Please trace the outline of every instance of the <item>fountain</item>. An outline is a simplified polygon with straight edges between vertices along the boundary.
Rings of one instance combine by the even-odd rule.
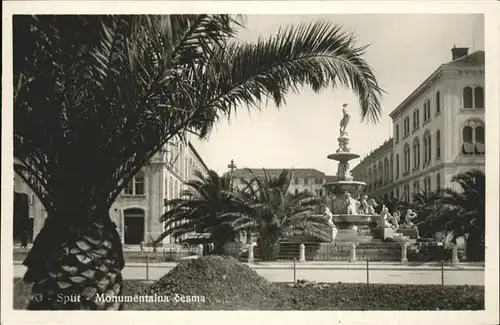
[[[367,213],[369,204],[366,198],[358,200],[361,196],[366,185],[366,183],[354,180],[350,170],[349,162],[354,159],[359,158],[359,154],[353,153],[349,147],[350,139],[347,130],[347,126],[350,119],[350,115],[347,109],[347,104],[343,104],[343,117],[340,123],[338,142],[339,146],[335,153],[329,154],[326,158],[338,161],[337,181],[326,183],[322,186],[326,197],[326,205],[333,216],[331,218],[334,225],[332,233],[332,242],[355,243],[370,241],[371,237],[369,236],[370,230],[368,225],[374,215]]]
[[[338,142],[339,146],[335,153],[328,155],[327,158],[338,162],[337,180],[326,183],[322,187],[326,197],[326,214],[332,227],[332,242],[336,244],[356,244],[380,242],[387,237],[396,237],[403,241],[409,238],[398,233],[399,226],[396,219],[392,224],[388,221],[393,219],[387,208],[383,206],[380,215],[374,212],[377,205],[374,199],[370,199],[363,193],[367,183],[354,180],[350,170],[349,161],[360,157],[360,155],[353,153],[349,147],[350,139],[347,130],[347,126],[350,119],[350,115],[347,109],[347,104],[343,104],[343,117],[340,122]],[[368,226],[372,220],[377,222],[377,229],[372,229]],[[379,238],[371,238],[375,232]]]

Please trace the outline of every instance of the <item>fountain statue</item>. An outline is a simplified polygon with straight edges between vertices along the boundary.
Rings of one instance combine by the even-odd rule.
[[[406,213],[405,219],[406,227],[409,228],[416,228],[416,225],[414,225],[413,221],[411,221],[417,217],[417,215],[416,213],[411,210],[413,209],[408,209]]]
[[[388,209],[384,204],[380,213],[379,227],[382,228],[394,228],[392,224],[389,222],[390,214]]]
[[[363,193],[367,183],[355,180],[351,172],[349,162],[360,157],[349,148],[350,139],[347,128],[350,120],[350,116],[346,103],[342,107],[343,116],[339,126],[338,147],[334,153],[328,155],[327,158],[339,162],[335,181],[323,183],[323,192],[325,196],[326,207],[323,215],[328,219],[328,223],[332,228],[332,244],[372,244],[389,237],[398,238],[406,240],[399,232],[400,213],[396,211],[392,215],[384,204],[380,213],[376,213],[375,209],[378,205],[376,201]],[[370,228],[372,219],[377,221],[377,228]],[[407,214],[406,222],[414,217]],[[373,236],[380,237],[374,240]]]
[[[394,211],[392,217],[390,217],[390,221],[392,224],[394,229],[398,230],[400,228],[399,224],[400,218],[400,213],[398,211]]]
[[[333,215],[328,207],[326,207],[325,210],[325,215],[326,215],[328,219],[327,221],[328,225],[332,227],[333,228],[335,228],[335,225],[332,220],[333,219]]]

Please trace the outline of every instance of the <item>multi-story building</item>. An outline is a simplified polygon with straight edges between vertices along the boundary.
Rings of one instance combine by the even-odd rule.
[[[208,168],[192,144],[188,141],[187,144],[179,143],[172,143],[168,144],[152,158],[150,162],[139,171],[128,185],[117,198],[110,209],[110,216],[116,224],[124,245],[138,245],[142,241],[147,242],[152,238],[156,238],[163,232],[164,226],[159,220],[166,208],[164,202],[179,197],[187,180],[192,178],[195,171],[207,172]],[[34,194],[18,175],[15,175],[15,192],[28,194],[29,236],[34,239],[41,229],[47,214],[42,204]],[[168,237],[163,240],[164,244],[173,243],[173,238]]]
[[[357,165],[352,171],[358,175],[365,175],[362,179],[368,183],[369,195],[376,197],[383,195],[394,196],[406,201],[411,200],[412,194],[419,191],[431,191],[444,187],[453,186],[451,180],[455,174],[472,169],[484,170],[485,158],[485,92],[484,88],[485,78],[485,51],[479,51],[469,54],[467,48],[454,48],[452,50],[452,61],[442,64],[395,109],[389,114],[393,121],[393,138],[376,150]],[[388,166],[388,173],[384,166]]]
[[[336,176],[328,176],[324,173],[315,169],[303,168],[293,169],[293,177],[288,191],[295,194],[306,191],[307,192],[311,192],[319,196],[322,196],[322,187],[325,182],[334,180]],[[236,188],[242,186],[241,179],[250,180],[254,177],[263,178],[264,176],[264,169],[251,169],[251,173],[246,169],[236,169],[231,172],[231,176],[233,180],[233,184]],[[283,169],[266,169],[270,176],[273,177],[279,175]]]
[[[393,191],[393,183],[394,177],[393,172],[394,166],[393,143],[393,139],[390,138],[364,158],[361,163],[356,166],[351,172],[355,180],[362,180],[367,183],[366,192],[371,194],[369,195],[380,200],[392,198],[399,195],[397,191]]]

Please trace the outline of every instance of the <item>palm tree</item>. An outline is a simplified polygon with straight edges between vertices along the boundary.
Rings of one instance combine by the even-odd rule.
[[[446,232],[452,234],[452,241],[455,242],[458,237],[465,237],[467,241],[466,250],[468,260],[484,260],[485,252],[485,174],[479,170],[471,170],[464,173],[457,174],[452,178],[452,182],[459,184],[460,190],[449,188],[441,190],[436,206],[438,216],[438,220],[442,225],[442,229]]]
[[[46,209],[48,217],[24,263],[28,268],[23,280],[34,284],[32,297],[45,297],[40,301],[31,299],[28,309],[117,309],[121,304],[100,302],[93,298],[98,294],[121,295],[124,262],[120,237],[109,215],[111,205],[137,172],[170,141],[184,139],[189,132],[205,139],[220,118],[228,117],[240,105],[258,108],[262,101],[270,99],[279,107],[284,104],[286,94],[291,90],[297,92],[305,85],[317,92],[339,86],[348,86],[358,95],[362,118],[377,122],[381,112],[380,97],[382,92],[370,67],[362,58],[366,47],[357,47],[353,36],[342,32],[340,27],[330,22],[318,22],[286,27],[267,39],[260,38],[256,43],[243,43],[233,39],[242,24],[240,18],[227,15],[136,15],[30,16],[22,15],[13,17],[14,115],[14,169],[36,194]],[[80,303],[63,304],[58,302],[57,294],[79,294],[82,298]]]
[[[187,189],[182,192],[180,197],[166,202],[166,206],[171,208],[159,219],[165,223],[165,230],[155,242],[161,242],[165,237],[170,235],[177,239],[187,235],[193,236],[185,241],[191,244],[214,243],[214,253],[221,255],[224,251],[224,244],[235,239],[237,234],[232,225],[247,209],[244,203],[232,189],[230,176],[220,176],[214,171],[209,171],[205,177],[201,172],[195,172],[195,179],[184,183]]]
[[[251,211],[242,215],[234,224],[238,231],[242,229],[258,235],[257,243],[263,260],[275,260],[279,249],[279,243],[296,235],[303,235],[314,236],[323,240],[328,240],[331,234],[328,230],[327,220],[321,215],[313,214],[317,206],[322,203],[322,199],[309,192],[304,192],[292,195],[288,191],[294,173],[289,170],[283,170],[279,175],[272,177],[264,168],[264,178],[253,177],[249,180],[242,179],[243,186],[242,193]],[[249,169],[247,173],[254,174]]]

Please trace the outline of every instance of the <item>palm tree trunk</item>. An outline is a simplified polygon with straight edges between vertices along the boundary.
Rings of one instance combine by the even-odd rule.
[[[33,283],[28,309],[36,310],[117,310],[122,308],[118,298],[122,291],[122,278],[121,271],[124,266],[122,246],[115,224],[110,220],[107,209],[100,209],[106,213],[101,213],[99,218],[48,218],[42,230],[35,240],[33,248],[23,263],[28,267],[24,277],[25,282]],[[89,213],[89,215],[99,216],[99,213]]]
[[[279,238],[276,236],[263,236],[265,237],[260,236],[258,240],[258,244],[260,252],[261,258],[262,260],[267,261],[272,261],[277,260],[278,255],[279,251]]]

